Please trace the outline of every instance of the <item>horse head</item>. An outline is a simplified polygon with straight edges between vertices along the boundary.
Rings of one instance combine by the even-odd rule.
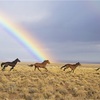
[[[47,63],[50,64],[50,61],[48,60],[43,61]]]
[[[79,62],[75,64],[79,65],[77,66],[81,66],[80,62]]]
[[[22,62],[17,58],[16,61],[18,62]]]

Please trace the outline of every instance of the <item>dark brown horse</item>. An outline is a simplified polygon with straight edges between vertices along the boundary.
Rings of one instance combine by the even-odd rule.
[[[11,62],[5,62],[1,63],[1,67],[3,67],[2,70],[3,71],[4,71],[6,67],[11,66],[10,72],[13,68],[14,70],[14,68],[18,61],[19,63],[20,61],[18,58],[13,61]]]
[[[27,65],[31,67],[35,66],[34,72],[36,69],[36,68],[40,71],[42,71],[38,68],[43,68],[47,71],[48,71],[46,67],[47,64],[50,64],[49,60],[45,60],[41,63],[37,63],[29,65]]]
[[[81,66],[81,64],[79,62],[75,64],[65,64],[65,65],[61,67],[61,69],[64,68],[63,70],[65,71],[67,68],[71,68],[71,73],[73,71],[74,73],[74,69],[75,70],[77,66]]]

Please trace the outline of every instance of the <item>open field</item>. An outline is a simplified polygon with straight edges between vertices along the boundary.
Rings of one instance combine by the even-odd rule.
[[[70,69],[68,69],[65,71],[61,70],[60,67],[65,64],[51,64],[47,65],[47,69],[50,71],[46,72],[44,69],[40,69],[41,71],[40,73],[38,70],[34,71],[34,67],[29,67],[28,68],[27,63],[18,63],[15,68],[15,69],[10,72],[9,70],[11,68],[9,67],[5,69],[7,70],[3,71],[2,72],[0,67],[0,100],[100,100],[100,70],[96,71],[94,70],[99,67],[100,67],[100,64],[82,64],[82,66],[76,68],[75,72],[73,73],[69,73]]]

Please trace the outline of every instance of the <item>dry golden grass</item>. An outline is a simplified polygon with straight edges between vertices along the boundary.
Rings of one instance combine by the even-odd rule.
[[[47,67],[49,71],[47,72],[43,69],[40,70],[43,72],[39,72],[37,69],[34,73],[34,67],[29,67],[28,68],[27,63],[18,63],[15,68],[15,69],[10,72],[10,70],[9,72],[10,67],[6,68],[5,72],[0,70],[0,100],[100,100],[100,69],[99,71],[95,71],[96,68],[100,67],[100,65],[98,64],[82,64],[82,66],[76,68],[75,72],[73,73],[69,73],[70,69],[65,70],[67,71],[62,71],[60,68],[60,67],[65,64],[53,64],[47,65]]]

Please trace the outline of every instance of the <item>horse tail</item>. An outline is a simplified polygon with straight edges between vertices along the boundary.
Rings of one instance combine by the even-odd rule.
[[[35,66],[33,65],[35,64],[31,64],[27,66],[32,67]]]
[[[65,65],[61,67],[61,69],[67,66],[67,64],[65,64]]]
[[[4,62],[5,63],[1,63],[1,67],[6,63]]]

